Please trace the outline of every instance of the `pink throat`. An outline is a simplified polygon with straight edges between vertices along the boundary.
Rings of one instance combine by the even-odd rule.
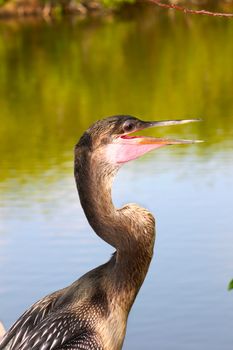
[[[153,150],[164,146],[164,144],[156,143],[145,143],[139,142],[139,139],[145,139],[145,137],[143,136],[131,136],[126,135],[119,137],[116,142],[112,143],[107,146],[106,154],[107,158],[108,161],[115,164],[121,164],[137,158]]]

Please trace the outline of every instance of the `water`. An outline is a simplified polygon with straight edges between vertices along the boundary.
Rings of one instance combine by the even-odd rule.
[[[157,119],[201,117],[203,122],[178,127],[150,130],[151,135],[193,138],[207,140],[204,144],[167,147],[128,164],[121,169],[114,184],[114,203],[118,207],[128,202],[136,202],[150,209],[157,218],[157,237],[154,257],[149,273],[130,314],[124,349],[171,350],[194,349],[231,350],[233,341],[233,294],[227,291],[227,284],[233,277],[233,237],[232,233],[233,181],[233,71],[232,67],[233,47],[233,21],[206,17],[191,17],[148,8],[114,18],[74,20],[50,23],[38,22],[18,23],[12,22],[0,23],[0,140],[1,171],[0,176],[0,318],[8,328],[26,308],[41,297],[72,282],[85,272],[108,259],[113,250],[93,234],[80,207],[73,178],[73,147],[84,130],[95,120],[104,116],[120,113],[135,115],[145,119]]]

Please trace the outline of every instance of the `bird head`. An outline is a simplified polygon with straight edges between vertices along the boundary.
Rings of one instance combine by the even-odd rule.
[[[187,144],[199,143],[203,141],[195,140],[171,139],[132,135],[132,133],[149,128],[156,127],[176,125],[199,121],[199,119],[173,120],[159,121],[142,121],[135,117],[126,115],[117,115],[100,120],[93,124],[84,134],[81,138],[77,146],[79,147],[83,146],[88,148],[93,153],[98,153],[98,159],[100,154],[102,159],[102,160],[113,165],[120,165],[124,163],[137,158],[148,152],[168,145]]]

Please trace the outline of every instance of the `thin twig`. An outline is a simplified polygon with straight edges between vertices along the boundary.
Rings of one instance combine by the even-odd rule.
[[[211,16],[226,17],[231,18],[233,17],[233,13],[221,13],[213,12],[205,10],[194,10],[190,9],[180,6],[173,4],[166,4],[161,2],[157,0],[146,0],[157,5],[160,7],[171,9],[172,9],[186,13],[191,14],[206,15]]]

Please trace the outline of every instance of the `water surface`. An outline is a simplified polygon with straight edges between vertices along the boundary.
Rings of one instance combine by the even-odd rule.
[[[108,259],[113,249],[100,240],[91,230],[80,207],[73,177],[73,147],[82,133],[92,122],[104,116],[121,113],[135,115],[148,120],[197,117],[203,118],[203,122],[178,127],[150,130],[152,135],[206,139],[205,144],[168,147],[154,152],[140,160],[129,163],[121,169],[114,184],[114,203],[118,207],[128,202],[135,202],[150,209],[157,219],[157,237],[154,258],[148,275],[130,315],[124,349],[204,350],[231,350],[233,341],[233,294],[227,291],[227,284],[233,276],[233,219],[232,215],[233,199],[233,71],[232,67],[233,47],[233,21],[216,18],[184,16],[180,14],[171,15],[164,11],[150,9],[115,18],[74,20],[51,23],[0,23],[0,153],[1,161],[0,184],[0,318],[8,328],[28,306],[43,296],[72,282],[85,272]]]

